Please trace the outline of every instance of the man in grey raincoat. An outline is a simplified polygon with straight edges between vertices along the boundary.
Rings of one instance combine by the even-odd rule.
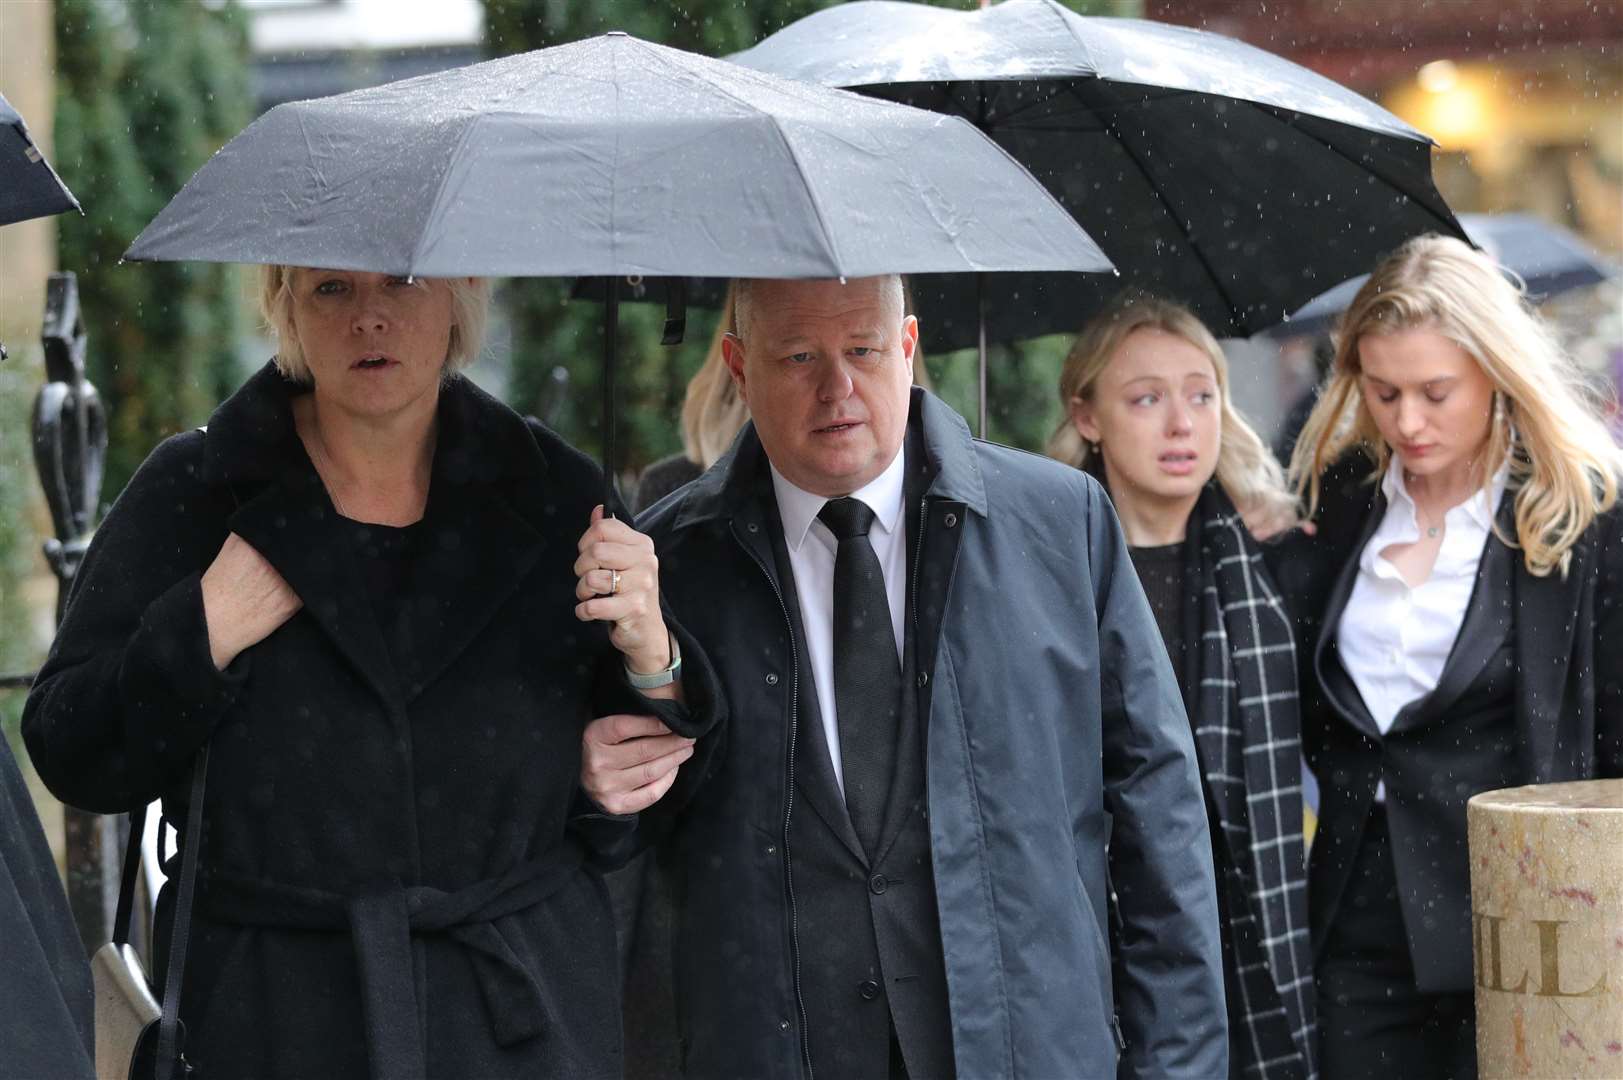
[[[1092,478],[1043,458],[972,439],[958,414],[910,382],[918,325],[904,314],[899,279],[742,282],[726,362],[753,416],[728,455],[698,480],[657,504],[638,524],[656,540],[666,598],[708,652],[729,697],[730,728],[694,749],[650,720],[608,716],[585,734],[582,783],[605,810],[644,814],[675,896],[674,989],[680,1067],[690,1076],[835,1077],[1227,1077],[1226,1024],[1211,850],[1189,728],[1172,671],[1109,502]],[[626,1028],[633,1044],[640,1021],[633,1001]]]

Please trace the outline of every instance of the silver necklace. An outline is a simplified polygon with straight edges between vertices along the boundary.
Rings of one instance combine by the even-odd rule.
[[[318,425],[312,423],[311,432],[313,439],[311,446],[315,453],[314,465],[321,481],[339,515],[347,518],[351,516],[337,492],[334,480],[328,477],[335,476],[336,470],[331,461],[325,446],[325,442]]]

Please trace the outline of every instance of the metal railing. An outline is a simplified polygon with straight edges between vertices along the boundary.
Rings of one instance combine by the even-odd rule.
[[[42,336],[47,381],[34,400],[31,448],[56,535],[46,540],[42,551],[58,582],[56,618],[59,625],[72,584],[83,559],[95,521],[107,449],[107,419],[97,391],[86,377],[85,361],[87,341],[75,274],[56,273],[48,281]],[[122,853],[121,816],[106,817],[64,806],[64,836],[69,903],[83,942],[91,950],[109,940],[119,881],[119,861]],[[0,689],[28,689],[37,672],[0,674]]]

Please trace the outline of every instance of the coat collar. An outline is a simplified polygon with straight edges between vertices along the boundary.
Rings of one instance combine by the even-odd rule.
[[[267,365],[215,411],[207,430],[203,479],[229,488],[237,504],[228,526],[263,555],[304,601],[304,610],[382,699],[398,709],[427,686],[466,649],[524,579],[546,543],[538,494],[548,472],[544,455],[522,419],[459,376],[446,380],[441,389],[429,498],[421,528],[412,603],[402,606],[402,618],[410,618],[419,662],[414,671],[397,671],[352,558],[353,542],[345,533],[356,526],[337,514],[295,431],[290,403],[305,390]]]
[[[208,424],[203,479],[210,484],[228,484],[241,502],[247,500],[263,485],[286,478],[288,467],[301,464],[314,476],[293,424],[292,401],[310,388],[283,377],[271,361],[215,409]],[[431,487],[442,480],[454,484],[534,482],[546,475],[548,462],[521,417],[458,374],[442,383],[438,409],[439,429]]]
[[[908,425],[922,435],[924,458],[916,467],[934,477],[924,497],[959,502],[983,517],[988,513],[984,483],[967,424],[959,414],[923,388],[913,387]],[[687,488],[675,523],[678,530],[713,520],[733,518],[756,497],[763,473],[770,473],[767,459],[752,421],[746,424],[725,456]]]
[[[1490,531],[1483,546],[1474,583],[1460,627],[1434,689],[1412,706],[1399,711],[1390,731],[1409,731],[1447,716],[1451,707],[1469,689],[1507,637],[1514,618],[1511,583],[1513,552]],[[1496,517],[1506,535],[1515,536],[1514,494],[1504,492],[1500,485],[1501,499]]]
[[[1357,579],[1360,554],[1378,527],[1385,511],[1385,496],[1368,488],[1370,497],[1368,508],[1346,558],[1340,559],[1340,570],[1328,597],[1318,628],[1317,641],[1312,643],[1314,667],[1319,683],[1339,708],[1340,712],[1365,734],[1378,739],[1381,734],[1349,677],[1331,678],[1329,673],[1330,653],[1337,651],[1338,626]],[[1326,526],[1321,520],[1320,529],[1325,530]]]

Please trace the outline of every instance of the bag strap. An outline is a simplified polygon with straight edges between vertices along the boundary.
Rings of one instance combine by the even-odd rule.
[[[202,813],[205,791],[209,748],[206,742],[198,753],[194,766],[180,874],[163,992],[156,1063],[158,1080],[169,1080],[178,1058],[179,1021],[178,1017],[188,944],[199,854],[202,843]]]
[[[129,834],[123,864],[118,902],[112,930],[112,943],[117,946],[123,946],[129,943],[136,880],[138,876],[147,810],[147,805],[143,805],[129,812]]]
[[[185,835],[167,966],[164,978],[156,1061],[156,1080],[170,1080],[179,1057],[179,1007],[191,926],[191,918],[200,848],[202,844],[202,818],[208,762],[208,745],[205,741],[194,761]],[[113,926],[112,941],[117,947],[128,944],[133,916],[135,886],[138,877],[148,806],[143,804],[129,812],[130,829],[121,876],[119,897]],[[234,503],[238,503],[234,489],[230,492]],[[206,438],[206,426],[198,429]]]

